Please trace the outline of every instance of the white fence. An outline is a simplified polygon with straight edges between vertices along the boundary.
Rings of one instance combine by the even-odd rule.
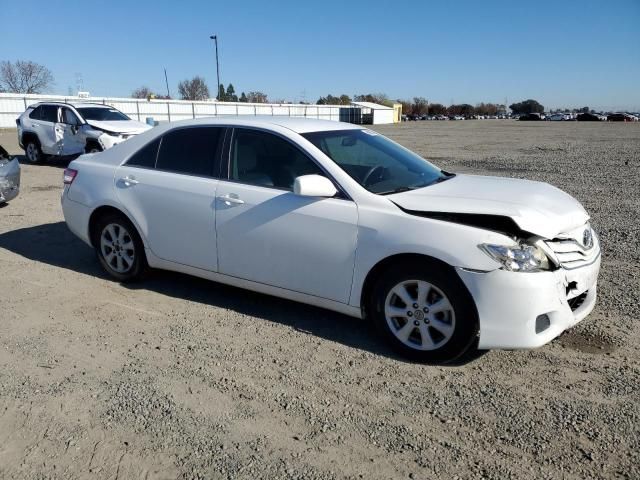
[[[0,93],[0,127],[16,127],[15,121],[18,116],[24,112],[29,105],[43,101],[80,102],[100,103],[112,106],[134,119],[144,122],[150,117],[157,121],[176,121],[211,116],[234,115],[271,115],[312,118],[357,123],[362,123],[361,109],[357,107],[330,105],[278,104],[258,104],[237,102],[222,102],[206,101],[198,102],[175,100],[150,100],[126,98],[83,98],[74,96],[28,95]]]

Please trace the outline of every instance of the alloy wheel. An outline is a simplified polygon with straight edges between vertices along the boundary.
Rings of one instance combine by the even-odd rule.
[[[30,163],[37,163],[38,161],[39,154],[37,146],[33,143],[29,143],[27,146],[26,152],[26,156]]]
[[[387,295],[384,308],[385,319],[390,330],[404,345],[413,349],[425,351],[438,349],[450,340],[455,330],[455,312],[448,298],[440,289],[428,282],[421,280],[405,280],[394,286]]]
[[[108,266],[116,272],[121,274],[127,272],[133,267],[135,259],[135,247],[133,239],[127,229],[121,225],[116,223],[111,223],[103,228],[100,239],[100,247],[101,253]]]

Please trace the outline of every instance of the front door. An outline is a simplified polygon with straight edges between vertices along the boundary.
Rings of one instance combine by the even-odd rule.
[[[345,198],[312,198],[295,195],[292,191],[293,179],[298,176],[315,173],[324,174],[314,161],[287,140],[269,133],[255,130],[235,129],[231,145],[228,180],[220,181],[216,196],[216,231],[220,273],[348,304],[352,280],[356,249],[358,212],[355,203]]]
[[[215,198],[217,186],[218,150],[222,143],[225,130],[219,127],[184,127],[169,131],[160,139],[156,140],[140,150],[116,171],[115,186],[119,199],[127,208],[145,237],[149,248],[155,256],[167,261],[211,271],[217,271],[217,260],[215,234]]]
[[[79,119],[73,111],[67,107],[60,107],[59,120],[54,127],[59,155],[65,156],[70,155],[75,155],[80,153],[84,153],[86,140],[82,132],[81,124]]]

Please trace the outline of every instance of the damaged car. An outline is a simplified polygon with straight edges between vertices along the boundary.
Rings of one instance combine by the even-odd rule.
[[[86,103],[41,102],[30,106],[16,121],[19,145],[24,149],[26,160],[31,163],[40,163],[46,156],[57,157],[66,157],[86,153],[93,153],[105,150],[151,128],[151,127],[141,122],[133,120],[123,113],[109,105]]]
[[[161,125],[99,155],[84,155],[70,163],[64,173],[62,207],[68,228],[96,251],[100,264],[114,278],[122,282],[140,279],[148,267],[176,271],[369,319],[392,347],[413,360],[428,362],[450,362],[474,348],[539,348],[586,317],[595,307],[601,248],[587,212],[576,199],[549,184],[526,180],[450,173],[371,129],[333,121],[271,116],[210,118]]]
[[[20,184],[20,173],[21,175],[20,165],[17,157],[12,158],[4,148],[0,145],[0,205],[10,201],[18,196]]]

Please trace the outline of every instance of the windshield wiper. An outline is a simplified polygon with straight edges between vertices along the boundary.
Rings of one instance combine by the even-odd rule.
[[[404,186],[393,190],[381,192],[378,192],[378,195],[387,195],[391,194],[400,193],[412,190],[416,189],[415,188]]]

